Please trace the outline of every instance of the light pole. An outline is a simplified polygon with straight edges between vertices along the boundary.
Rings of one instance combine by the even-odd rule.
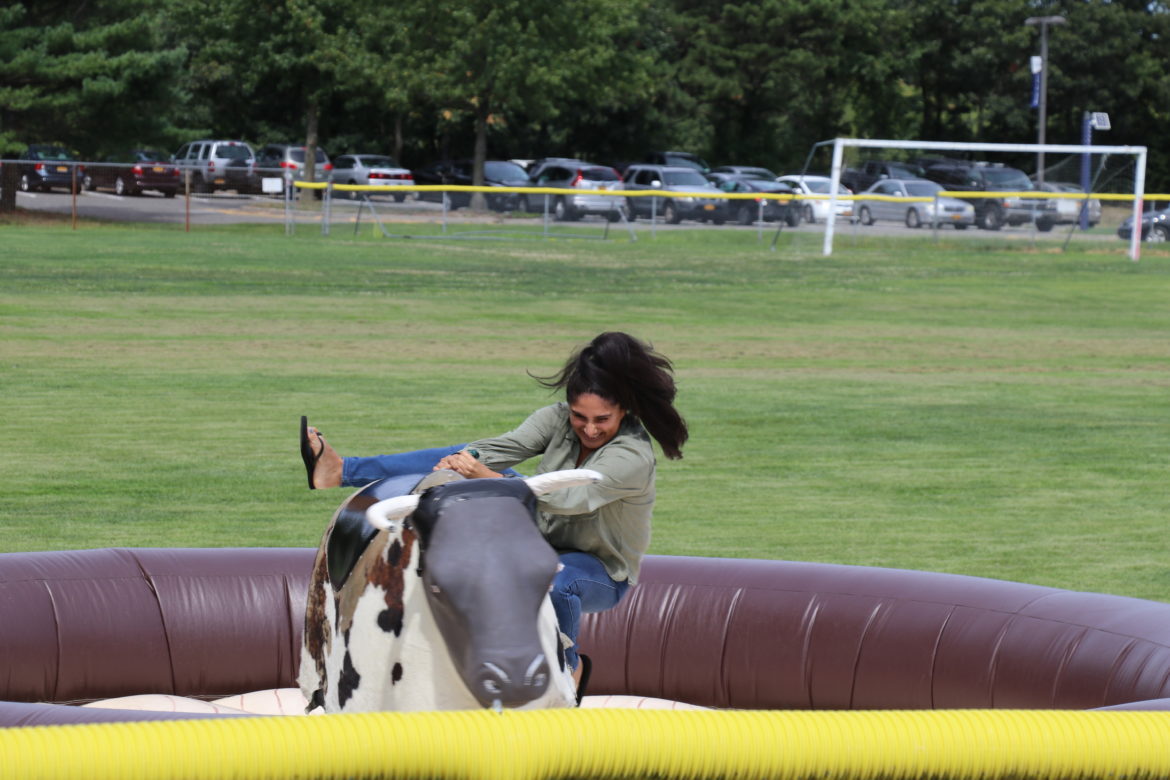
[[[1067,20],[1061,16],[1044,16],[1040,17],[1030,17],[1025,20],[1025,26],[1039,26],[1041,38],[1039,112],[1038,137],[1038,144],[1043,145],[1045,141],[1046,129],[1046,103],[1048,64],[1048,46],[1047,31],[1049,25],[1059,25],[1066,24]],[[1037,179],[1039,184],[1044,184],[1044,152],[1041,148],[1038,152],[1037,163]]]

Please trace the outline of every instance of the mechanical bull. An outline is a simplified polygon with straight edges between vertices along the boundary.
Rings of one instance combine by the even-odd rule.
[[[576,688],[564,663],[560,634],[548,594],[559,560],[536,526],[537,496],[557,489],[598,481],[602,475],[586,470],[570,470],[521,479],[465,479],[450,471],[433,472],[404,496],[402,483],[388,479],[370,484],[350,497],[337,511],[319,546],[310,583],[298,682],[312,710],[321,707],[330,712],[566,707],[576,705]]]

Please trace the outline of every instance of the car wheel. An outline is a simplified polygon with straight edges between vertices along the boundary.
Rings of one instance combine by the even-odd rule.
[[[563,197],[557,197],[553,205],[553,212],[555,220],[564,222],[576,220],[576,215],[573,209]]]
[[[127,193],[127,189],[124,181],[121,177],[117,177],[115,181],[114,188],[115,194],[119,196],[125,196]]]
[[[905,223],[908,228],[915,229],[921,228],[922,221],[916,208],[909,208],[905,217]]]
[[[753,210],[746,204],[742,204],[737,208],[736,215],[736,220],[737,224],[745,226],[750,225],[754,222]]]
[[[1162,225],[1153,225],[1145,238],[1145,242],[1160,243],[1170,241],[1170,227]]]
[[[811,204],[806,204],[803,208],[803,215],[804,221],[811,224],[816,222],[815,214]]]
[[[965,230],[969,227],[968,226],[967,224],[955,224],[954,227],[957,230]]]
[[[82,186],[87,191],[92,191],[96,190],[96,185],[90,175],[86,174],[83,179]]]
[[[393,196],[395,202],[399,203],[403,203],[406,198],[406,193],[398,193]]]
[[[622,216],[619,210],[613,209],[606,213],[605,217],[608,222],[613,223],[619,222]]]
[[[199,193],[210,193],[211,189],[202,176],[195,176],[192,182],[192,191]]]
[[[19,187],[22,192],[29,192],[32,188],[29,178],[27,174],[22,174],[20,178]]]
[[[1036,221],[1037,230],[1041,232],[1051,232],[1056,224],[1051,219],[1041,218]]]
[[[632,199],[627,199],[627,202],[624,207],[627,221],[632,222],[637,219],[637,213]]]
[[[678,224],[682,222],[682,217],[677,208],[672,201],[668,201],[664,204],[662,213],[664,221],[670,224]]]
[[[977,224],[982,229],[994,231],[998,231],[1003,227],[1004,221],[1004,216],[1001,208],[996,205],[991,205],[983,210],[977,217]]]
[[[162,191],[165,198],[174,198],[177,193],[177,189],[167,189]]]
[[[862,225],[869,226],[874,224],[874,220],[868,206],[862,206],[859,212],[859,220]]]
[[[798,226],[801,220],[801,217],[799,212],[795,206],[790,206],[785,209],[785,213],[784,222],[790,227],[794,227]]]

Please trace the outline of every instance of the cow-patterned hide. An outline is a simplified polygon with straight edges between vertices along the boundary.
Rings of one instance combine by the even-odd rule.
[[[482,707],[466,686],[452,661],[428,603],[420,570],[421,545],[418,535],[408,522],[375,533],[338,591],[331,583],[326,544],[337,520],[336,514],[317,553],[309,589],[305,631],[298,682],[312,710],[322,706],[327,713],[377,711],[418,711],[476,709]],[[544,597],[539,616],[541,646],[553,672],[546,694],[519,709],[575,706],[575,684],[559,659],[560,635],[550,598]]]

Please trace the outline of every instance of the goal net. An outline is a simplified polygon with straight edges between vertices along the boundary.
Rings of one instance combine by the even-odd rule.
[[[1090,213],[1089,204],[1095,209],[1102,203],[1131,210],[1134,225],[1140,225],[1147,154],[1145,146],[973,143],[880,139],[840,138],[815,145],[806,172],[826,171],[832,180],[822,254],[831,256],[838,210],[836,200],[843,184],[854,192],[855,206],[862,191],[884,178],[926,176],[973,205],[978,228],[996,230],[1006,226],[1028,225],[1043,232],[1058,224],[1085,226],[1100,218],[1096,211]],[[1035,196],[1009,199],[981,194],[985,192],[1017,192],[1038,189],[1052,194],[1049,201]],[[1133,230],[1130,239],[1128,256],[1135,261],[1139,258],[1141,230]],[[873,218],[864,203],[853,211],[855,217]],[[907,224],[918,223],[918,216],[907,213]],[[831,161],[824,160],[831,145]],[[1012,183],[1001,189],[996,182]]]

